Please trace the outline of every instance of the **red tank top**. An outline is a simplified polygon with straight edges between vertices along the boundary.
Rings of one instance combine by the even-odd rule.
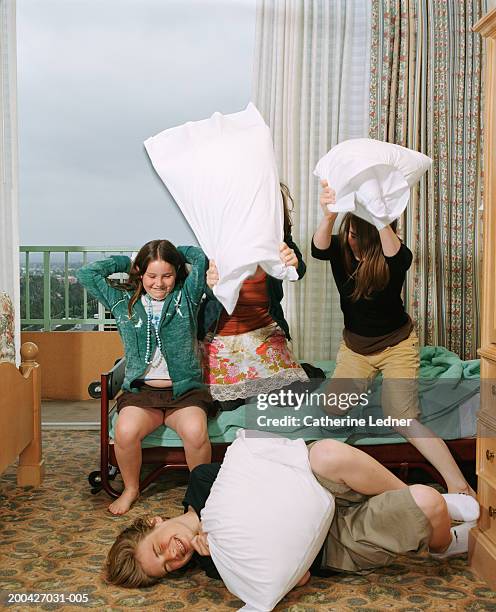
[[[217,330],[217,334],[222,336],[233,335],[237,335],[265,327],[273,322],[273,320],[268,311],[269,307],[269,301],[266,284],[267,275],[264,271],[261,275],[256,274],[254,278],[248,279],[243,282],[235,309],[230,316],[223,309]]]

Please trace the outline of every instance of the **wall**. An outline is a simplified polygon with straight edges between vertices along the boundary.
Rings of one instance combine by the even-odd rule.
[[[38,359],[42,369],[41,386],[42,399],[75,400],[82,400],[89,399],[87,388],[89,383],[100,379],[100,373],[110,370],[116,360],[124,354],[119,334],[115,332],[78,332],[72,331],[66,332],[58,331],[56,332],[22,332],[21,337],[22,342],[30,341],[35,343],[39,348]]]

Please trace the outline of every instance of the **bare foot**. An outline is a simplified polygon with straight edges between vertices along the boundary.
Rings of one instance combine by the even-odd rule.
[[[121,515],[126,513],[130,508],[133,503],[139,496],[139,491],[137,490],[125,488],[120,497],[113,502],[109,505],[108,509],[112,514],[117,515]]]

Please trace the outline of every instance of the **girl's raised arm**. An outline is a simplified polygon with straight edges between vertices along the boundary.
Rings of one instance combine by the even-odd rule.
[[[327,208],[327,205],[335,203],[335,192],[329,186],[326,180],[321,180],[322,191],[320,197],[320,205],[324,215],[313,237],[313,244],[318,250],[323,251],[327,250],[331,243],[332,232],[335,221],[338,215]],[[316,256],[313,252],[312,255]]]
[[[398,252],[401,246],[401,242],[396,234],[389,225],[379,230],[379,236],[381,241],[382,249],[384,256],[389,257],[395,256]]]
[[[205,254],[200,248],[192,246],[178,246],[177,249],[183,255],[187,262],[192,266],[190,271],[184,282],[184,286],[193,302],[199,304],[201,298],[205,290],[206,284],[205,280],[206,276],[206,271],[208,267],[208,260]]]
[[[89,293],[110,310],[117,301],[121,299],[123,295],[122,291],[110,286],[106,280],[108,276],[116,273],[129,272],[131,265],[131,259],[127,256],[116,255],[87,265],[79,269],[76,274],[79,282],[86,288]]]

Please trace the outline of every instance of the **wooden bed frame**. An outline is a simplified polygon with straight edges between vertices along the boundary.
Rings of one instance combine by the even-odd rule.
[[[21,346],[21,365],[18,370],[13,364],[6,362],[0,363],[0,474],[19,457],[19,464],[17,470],[17,485],[22,486],[38,486],[42,482],[44,474],[44,462],[42,456],[41,429],[41,374],[39,365],[35,362],[38,352],[38,348],[33,342],[27,342]]]
[[[112,497],[117,497],[122,493],[111,484],[117,472],[117,463],[113,445],[108,436],[111,408],[110,404],[119,391],[124,375],[124,359],[121,359],[109,372],[101,375],[101,417],[100,450],[100,471],[92,472],[88,478],[95,494],[102,488]],[[362,445],[357,446],[399,476],[406,483],[413,476],[419,476],[416,472],[421,471],[428,477],[427,482],[436,482],[445,488],[445,482],[437,470],[409,442],[392,444]],[[152,464],[156,466],[140,483],[141,492],[162,474],[172,470],[187,469],[183,447],[155,447],[143,449],[143,465]],[[476,441],[475,437],[445,441],[467,480],[473,485],[475,476]],[[213,443],[212,448],[212,462],[221,462],[228,446],[227,443]]]

